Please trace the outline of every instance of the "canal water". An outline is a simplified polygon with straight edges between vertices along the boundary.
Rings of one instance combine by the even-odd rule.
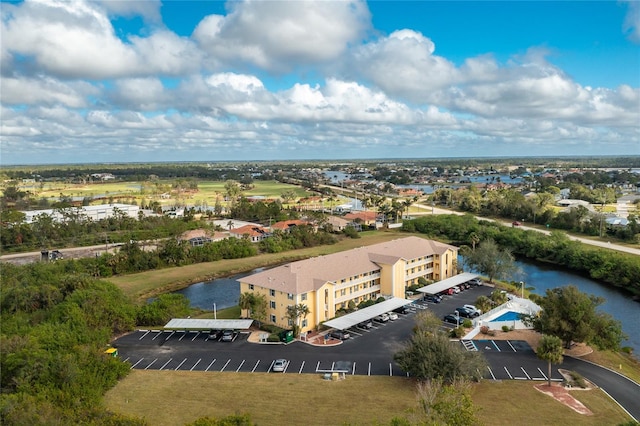
[[[640,303],[632,300],[631,296],[619,290],[605,286],[591,279],[566,271],[557,269],[545,264],[520,261],[516,261],[517,265],[522,272],[515,277],[514,281],[525,281],[525,288],[530,288],[533,293],[544,296],[546,290],[562,286],[573,285],[584,293],[596,295],[604,298],[605,302],[599,306],[599,310],[608,313],[621,322],[623,331],[629,337],[622,345],[632,347],[635,355],[640,354]],[[207,310],[212,310],[215,302],[217,310],[237,305],[240,293],[239,278],[264,270],[264,267],[249,272],[211,281],[197,283],[174,293],[183,294],[190,302],[191,306]]]

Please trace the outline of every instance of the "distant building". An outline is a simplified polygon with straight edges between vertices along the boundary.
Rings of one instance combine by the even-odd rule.
[[[258,225],[246,225],[239,228],[230,229],[229,234],[233,237],[240,239],[247,237],[249,238],[251,242],[256,243],[261,241],[271,235],[269,229]]]
[[[61,209],[32,210],[21,212],[25,214],[25,223],[32,223],[36,221],[36,217],[44,214],[50,217],[57,222],[61,222],[65,221],[65,216],[63,213],[66,211],[71,214],[79,214],[84,220],[89,219],[95,221],[103,219],[107,219],[114,216],[117,212],[135,219],[138,218],[139,207],[136,205],[122,204],[117,203],[113,204],[95,205],[91,206],[73,207]]]

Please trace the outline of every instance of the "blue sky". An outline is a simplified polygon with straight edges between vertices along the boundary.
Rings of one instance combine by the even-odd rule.
[[[2,2],[0,108],[1,164],[111,162],[259,160],[587,155],[640,155],[640,2],[619,1],[474,1],[342,2],[238,1],[232,3],[201,1],[89,1],[35,0],[23,2]]]

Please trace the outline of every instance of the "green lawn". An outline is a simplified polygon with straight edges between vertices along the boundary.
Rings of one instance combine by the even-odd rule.
[[[410,411],[418,408],[413,381],[405,378],[380,376],[349,376],[344,380],[334,382],[323,380],[320,375],[306,374],[232,373],[173,371],[149,371],[135,370],[105,395],[105,405],[111,411],[145,418],[150,425],[178,426],[204,416],[221,417],[233,414],[250,414],[252,421],[261,425],[386,425],[395,417],[411,417]],[[619,424],[630,419],[615,403],[599,390],[575,391],[574,395],[593,412],[593,416],[581,415],[534,389],[534,382],[514,381],[497,382],[485,381],[472,387],[473,403],[480,408],[478,416],[485,425],[514,425],[519,424],[558,425],[571,424],[590,425]]]

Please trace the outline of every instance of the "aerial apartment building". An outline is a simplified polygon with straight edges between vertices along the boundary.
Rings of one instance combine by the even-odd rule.
[[[311,313],[300,319],[301,332],[313,330],[323,322],[335,317],[337,311],[348,307],[350,300],[356,304],[368,300],[374,300],[381,296],[404,298],[407,287],[418,283],[419,278],[437,281],[456,275],[458,247],[414,236],[291,263],[254,274],[240,279],[241,293],[250,292],[265,295],[267,302],[267,322],[284,328],[292,326],[286,316],[287,305],[305,304]]]

